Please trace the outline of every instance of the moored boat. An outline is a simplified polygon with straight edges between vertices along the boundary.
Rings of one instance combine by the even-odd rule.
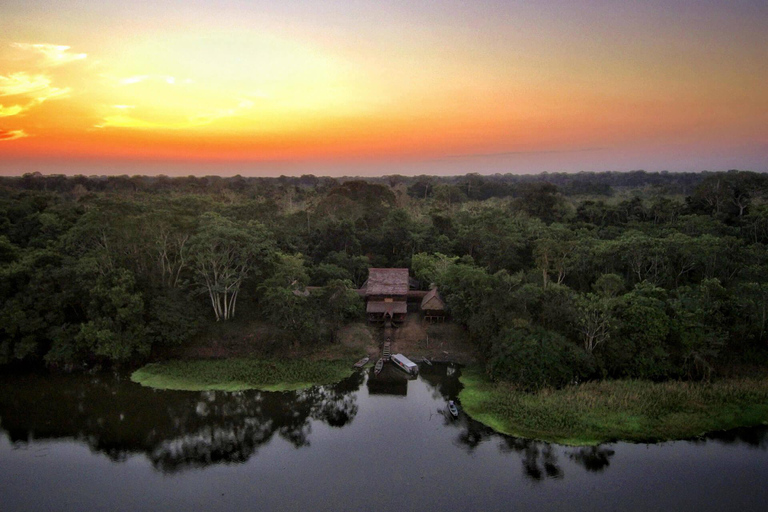
[[[418,372],[418,365],[403,355],[401,354],[394,354],[390,359],[396,365],[403,370],[412,375],[416,375]]]
[[[426,357],[423,357],[422,360],[425,363],[430,366],[432,366],[432,362]]]
[[[364,357],[355,363],[354,366],[356,368],[360,368],[362,367],[369,362],[370,358],[368,357]]]
[[[450,400],[448,403],[448,410],[452,417],[457,418],[459,414],[458,409],[454,401]]]
[[[380,359],[378,359],[375,365],[374,371],[375,375],[377,375],[382,371],[384,363],[384,361],[381,357]]]

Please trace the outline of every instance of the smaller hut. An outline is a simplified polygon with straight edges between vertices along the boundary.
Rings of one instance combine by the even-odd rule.
[[[424,318],[428,321],[444,321],[446,313],[445,304],[439,294],[438,290],[435,286],[423,297],[421,304],[421,308],[424,313]]]

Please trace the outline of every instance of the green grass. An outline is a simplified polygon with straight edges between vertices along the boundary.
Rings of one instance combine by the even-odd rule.
[[[258,389],[266,391],[287,391],[307,388],[312,386],[335,383],[351,375],[352,370],[350,361],[263,360],[242,358],[213,360],[175,360],[166,362],[149,364],[135,371],[131,376],[131,380],[144,386],[160,389],[193,391],[212,390],[235,391],[250,389]]]
[[[543,390],[536,393],[525,393],[506,383],[491,383],[477,369],[464,369],[461,379],[464,387],[459,396],[463,408],[470,416],[502,433],[570,445],[591,445],[618,440],[645,442],[690,438],[712,431],[764,424],[768,419],[768,379],[748,378],[724,380],[712,383],[679,382],[655,383],[646,381],[624,380],[588,383],[559,390]]]

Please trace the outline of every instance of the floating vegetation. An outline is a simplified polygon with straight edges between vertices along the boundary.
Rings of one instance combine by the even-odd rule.
[[[619,440],[639,442],[649,442],[696,437],[707,432],[762,424],[768,420],[768,379],[747,378],[722,380],[711,383],[673,381],[661,383],[633,380],[621,380],[585,383],[557,390],[546,389],[533,393],[524,392],[507,383],[491,383],[476,369],[463,372],[461,381],[465,386],[460,395],[462,406],[470,416],[502,433],[570,445],[590,445]]]
[[[241,358],[237,359],[207,360],[177,360],[147,365],[132,373],[131,380],[144,386],[160,389],[195,391],[211,390],[236,391],[250,389],[258,389],[266,391],[288,391],[337,382],[349,376],[352,372],[348,361],[265,360]]]

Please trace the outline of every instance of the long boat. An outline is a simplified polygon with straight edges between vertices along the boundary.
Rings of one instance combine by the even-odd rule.
[[[448,401],[448,409],[452,417],[457,418],[459,414],[458,409],[453,400]]]
[[[375,365],[374,371],[375,375],[377,375],[382,371],[384,363],[384,361],[381,357],[380,359],[378,359]]]
[[[418,372],[418,366],[408,358],[401,354],[396,354],[391,357],[391,361],[395,363],[401,369],[412,375],[416,375]]]
[[[430,366],[432,366],[432,362],[426,357],[423,357],[422,360],[425,363]]]
[[[354,366],[356,368],[360,368],[362,367],[369,362],[370,358],[368,357],[364,357],[355,363]]]

